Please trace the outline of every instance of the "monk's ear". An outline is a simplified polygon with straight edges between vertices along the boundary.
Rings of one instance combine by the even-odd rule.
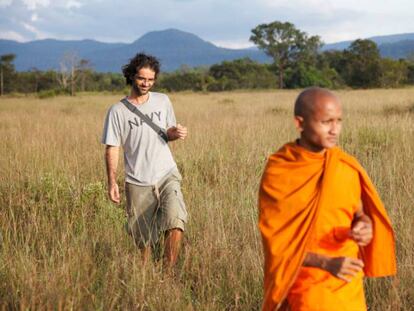
[[[304,128],[304,118],[301,116],[294,116],[294,121],[296,129],[300,132],[302,132]]]

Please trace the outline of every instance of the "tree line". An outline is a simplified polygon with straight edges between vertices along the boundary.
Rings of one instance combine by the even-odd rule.
[[[37,93],[41,97],[48,97],[63,94],[74,95],[78,92],[93,91],[101,92],[102,91],[121,91],[125,86],[124,78],[121,74],[115,73],[99,73],[94,71],[88,60],[80,59],[74,52],[69,52],[62,56],[59,70],[55,70],[41,71],[36,68],[20,72],[16,71],[13,62],[16,56],[13,54],[8,54],[0,56],[0,94],[21,93],[19,94]]]
[[[330,88],[390,88],[414,84],[414,56],[398,60],[382,58],[376,43],[370,40],[355,40],[347,49],[340,51],[321,51],[322,42],[319,36],[309,36],[288,22],[276,22],[259,25],[253,29],[250,40],[273,60],[270,64],[261,64],[247,58],[224,62],[207,67],[191,68],[184,66],[172,73],[161,73],[157,83],[157,89],[167,91],[223,91],[241,89],[302,88],[310,86],[318,86]],[[68,52],[62,57],[59,70],[41,71],[34,68],[28,71],[17,72],[13,64],[15,54],[0,55],[0,94],[15,93],[37,93],[42,97],[52,96],[63,93],[73,95],[77,92],[126,91],[124,77],[119,73],[99,73],[94,71],[89,61],[78,57],[75,53]]]

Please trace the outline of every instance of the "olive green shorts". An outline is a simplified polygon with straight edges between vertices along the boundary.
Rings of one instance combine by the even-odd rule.
[[[137,246],[141,248],[149,246],[154,246],[158,241],[161,235],[167,231],[173,229],[180,229],[184,231],[184,227],[187,220],[187,213],[181,189],[180,184],[182,178],[178,170],[174,170],[156,184],[152,186],[140,186],[128,183],[125,184],[127,204],[126,208],[128,224],[128,231],[132,236]]]

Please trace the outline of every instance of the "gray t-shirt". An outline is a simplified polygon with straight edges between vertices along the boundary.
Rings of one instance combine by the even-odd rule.
[[[154,185],[171,171],[176,169],[176,165],[168,145],[159,135],[135,114],[128,109],[122,102],[118,103],[110,107],[107,114],[103,130],[102,143],[106,145],[117,146],[123,146],[126,178],[126,182],[143,186]],[[145,114],[156,124],[160,127],[166,129],[176,125],[176,121],[172,105],[167,95],[150,91],[148,101],[136,107]]]

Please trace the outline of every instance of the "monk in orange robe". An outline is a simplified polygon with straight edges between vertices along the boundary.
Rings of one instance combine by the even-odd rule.
[[[375,277],[395,275],[396,271],[395,246],[393,230],[385,209],[368,175],[355,158],[349,155],[336,146],[341,131],[342,107],[337,97],[328,90],[319,88],[310,88],[303,91],[298,97],[295,103],[295,124],[300,133],[300,137],[296,142],[288,143],[269,158],[262,179],[259,194],[259,226],[262,237],[265,258],[264,277],[264,295],[263,310],[322,311],[354,311],[367,310],[363,288],[363,276]]]

